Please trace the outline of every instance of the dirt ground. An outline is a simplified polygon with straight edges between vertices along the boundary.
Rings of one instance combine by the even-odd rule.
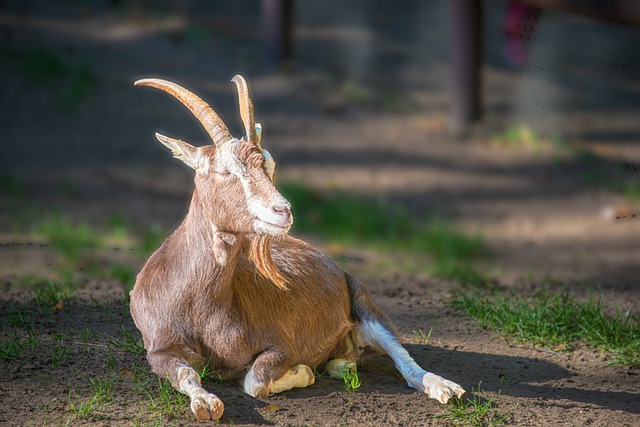
[[[362,17],[356,8],[332,2],[335,11],[307,4],[298,9],[297,61],[284,71],[274,72],[261,54],[257,10],[247,1],[221,12],[193,1],[190,10],[152,14],[142,9],[109,14],[80,2],[34,2],[31,10],[7,6],[0,15],[2,54],[0,97],[0,164],[5,183],[0,191],[0,313],[3,343],[13,336],[28,337],[23,324],[33,324],[38,344],[18,360],[0,363],[0,425],[194,425],[189,410],[162,412],[158,381],[147,372],[143,353],[114,349],[113,340],[137,337],[121,282],[90,278],[57,309],[36,297],[27,277],[56,278],[59,256],[24,231],[29,221],[54,212],[101,227],[109,216],[123,217],[140,229],[171,230],[182,219],[190,194],[192,177],[153,140],[155,130],[196,142],[206,138],[186,112],[166,96],[131,86],[136,78],[155,75],[179,81],[212,103],[236,135],[241,131],[230,77],[244,73],[254,93],[257,121],[264,123],[263,143],[278,161],[278,179],[380,197],[407,209],[418,219],[437,211],[468,233],[481,233],[493,254],[478,262],[498,286],[529,294],[540,288],[565,289],[578,296],[601,295],[608,307],[637,310],[640,302],[636,207],[609,182],[634,179],[640,164],[639,80],[638,31],[571,16],[546,15],[532,48],[532,64],[518,72],[499,65],[500,2],[489,2],[485,79],[487,118],[463,139],[447,131],[446,2],[433,2],[429,11],[416,2],[392,14],[381,9]],[[394,321],[408,350],[420,365],[462,385],[469,391],[479,386],[512,426],[640,426],[640,385],[638,369],[607,365],[608,355],[584,347],[562,352],[518,342],[487,331],[447,305],[452,291],[466,288],[379,260],[384,256],[366,248],[324,248],[366,283],[375,303]],[[314,386],[259,400],[245,396],[237,383],[204,383],[226,403],[223,423],[237,425],[323,426],[328,425],[399,426],[450,425],[435,416],[447,410],[407,387],[388,359],[375,355],[359,364],[362,388],[349,394],[340,382],[320,376]],[[26,57],[13,52],[53,51],[69,69],[32,77]],[[79,408],[94,392],[89,378],[112,378],[113,396],[110,403],[81,418]],[[541,135],[532,146],[495,144],[496,134],[524,122]],[[114,250],[101,259],[125,262],[137,270],[144,259]],[[85,89],[76,73],[86,65],[92,72]],[[414,331],[434,330],[427,344]],[[548,143],[557,132],[567,143],[561,146]],[[184,21],[201,11],[199,25]],[[56,364],[61,341],[67,350]],[[322,245],[322,236],[305,236]]]

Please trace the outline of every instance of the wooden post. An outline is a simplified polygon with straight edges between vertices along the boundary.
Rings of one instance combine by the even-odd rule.
[[[266,56],[277,67],[292,57],[292,28],[294,0],[262,0],[262,12],[263,34]]]
[[[481,29],[482,15],[482,7],[481,0],[451,0],[452,9],[451,20],[451,63],[450,78],[451,108],[450,125],[455,132],[464,132],[470,124],[481,118],[481,98],[480,91],[481,87],[480,70],[482,54],[482,33]]]

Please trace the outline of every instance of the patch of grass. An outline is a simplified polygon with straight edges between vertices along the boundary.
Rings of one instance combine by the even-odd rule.
[[[97,403],[92,398],[85,402],[74,402],[71,397],[71,393],[69,393],[68,400],[69,405],[74,416],[78,419],[85,419],[90,417],[98,407]]]
[[[114,355],[109,353],[108,353],[103,356],[103,361],[105,368],[107,372],[111,372],[115,371],[118,367],[118,362]]]
[[[107,377],[99,378],[89,377],[89,383],[93,392],[92,400],[98,404],[109,404],[112,400],[112,395],[117,377],[113,375]]]
[[[424,345],[428,343],[432,334],[433,328],[430,328],[428,332],[426,334],[422,329],[414,330],[412,331],[414,336],[415,336],[419,343]]]
[[[472,389],[472,393],[473,397],[465,399],[453,399],[450,405],[445,406],[445,411],[443,414],[433,415],[433,418],[443,419],[455,426],[476,427],[498,427],[507,424],[513,417],[511,413],[503,413],[498,410],[493,400],[482,390],[479,383],[477,389]]]
[[[354,392],[361,387],[361,382],[356,368],[353,369],[345,369],[340,372],[345,385],[345,390],[348,392]]]
[[[214,370],[209,367],[211,359],[209,359],[205,364],[204,362],[200,368],[195,368],[202,381],[210,381],[216,383],[220,383],[223,379],[219,371]]]
[[[89,343],[96,337],[96,333],[93,329],[89,327],[86,327],[80,331],[79,335],[79,339],[81,343],[85,344]]]
[[[35,329],[33,324],[28,324],[26,327],[26,335],[17,331],[13,331],[12,333],[6,335],[4,340],[0,342],[0,360],[6,362],[13,362],[19,360],[26,350],[33,351],[37,345],[38,339],[35,333]]]
[[[85,223],[78,224],[74,224],[65,217],[59,214],[55,214],[47,217],[33,225],[32,232],[36,235],[47,239],[51,248],[69,260],[75,260],[81,253],[89,248],[95,248],[100,246],[103,240],[101,234]]]
[[[14,334],[1,342],[0,343],[0,360],[4,362],[12,362],[17,360],[22,354],[25,348],[25,344],[21,338]]]
[[[507,128],[507,129],[494,135],[491,139],[491,144],[495,146],[513,149],[522,149],[526,151],[538,153],[548,151],[564,152],[567,153],[571,150],[571,145],[561,136],[557,134],[551,135],[543,135],[536,132],[528,126],[521,125]]]
[[[486,296],[457,294],[449,304],[462,310],[486,328],[506,333],[520,340],[554,348],[568,346],[581,342],[593,348],[598,348],[613,354],[614,358],[612,363],[636,367],[640,367],[640,318],[636,312],[618,310],[612,315],[601,299],[590,298],[587,302],[578,301],[566,293],[554,294],[543,292],[531,298],[526,298],[516,295],[511,295],[490,297]]]
[[[405,210],[382,199],[376,199],[357,196],[340,190],[326,191],[317,191],[303,185],[291,183],[286,183],[279,186],[282,193],[292,204],[295,217],[294,230],[318,235],[330,241],[348,245],[364,244],[385,251],[394,251],[424,253],[430,255],[433,260],[432,274],[461,281],[482,282],[484,278],[471,265],[472,260],[487,254],[488,250],[479,236],[468,236],[455,229],[449,222],[435,217],[429,217],[422,221],[414,221]]]
[[[50,360],[51,364],[56,368],[60,367],[66,355],[68,350],[64,344],[64,340],[61,336],[55,345],[49,350]]]
[[[128,332],[125,328],[121,326],[122,338],[116,338],[112,337],[110,342],[112,346],[121,351],[132,354],[141,356],[146,354],[145,348],[143,343],[140,337],[135,336]]]
[[[159,391],[158,399],[152,400],[152,405],[156,410],[161,410],[163,414],[170,416],[186,415],[189,404],[188,397],[174,389],[171,385],[168,379],[162,379],[158,377]]]
[[[23,327],[27,326],[27,323],[24,316],[24,307],[18,307],[18,309],[14,312],[10,313],[8,318],[9,324],[10,326],[19,327]]]
[[[40,280],[35,284],[34,295],[34,300],[35,304],[39,305],[42,309],[47,311],[58,304],[59,302],[64,301],[69,297],[69,292],[58,283],[44,280]]]

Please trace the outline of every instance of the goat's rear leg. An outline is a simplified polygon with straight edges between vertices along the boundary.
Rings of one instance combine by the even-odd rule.
[[[371,300],[365,288],[353,277],[347,273],[346,277],[351,299],[352,312],[358,323],[356,327],[357,347],[367,346],[380,353],[386,353],[392,358],[397,368],[410,386],[443,403],[447,403],[453,396],[460,398],[466,394],[465,390],[458,384],[426,371],[419,366],[402,346],[399,340],[395,329],[387,317],[377,309]]]
[[[395,333],[376,318],[362,321],[357,327],[362,344],[369,346],[378,352],[389,354],[397,368],[410,386],[443,403],[447,403],[453,396],[460,398],[466,394],[465,390],[458,384],[426,371],[417,364],[401,344]]]
[[[190,407],[198,421],[215,420],[219,419],[222,415],[224,411],[224,405],[220,399],[215,395],[206,391],[202,386],[200,376],[193,367],[189,366],[186,360],[169,353],[156,352],[148,354],[148,360],[154,372],[160,376],[166,376],[174,388],[189,396],[191,400]]]
[[[275,351],[266,351],[258,356],[245,377],[243,386],[244,392],[256,398],[266,397],[270,395],[289,390],[293,388],[302,388],[314,384],[315,378],[313,372],[309,366],[303,364],[299,364],[294,367],[289,369],[285,358],[279,353]]]

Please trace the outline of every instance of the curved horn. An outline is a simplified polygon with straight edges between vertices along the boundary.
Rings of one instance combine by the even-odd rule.
[[[246,136],[247,140],[256,144],[258,144],[256,137],[256,133],[254,115],[254,108],[249,93],[248,86],[244,78],[240,74],[233,77],[232,81],[236,84],[238,93],[240,114],[245,128]]]
[[[223,121],[211,107],[199,97],[188,90],[174,83],[165,80],[152,78],[137,80],[133,86],[146,86],[155,88],[163,91],[173,96],[185,106],[203,126],[215,145],[225,142],[233,138]]]

